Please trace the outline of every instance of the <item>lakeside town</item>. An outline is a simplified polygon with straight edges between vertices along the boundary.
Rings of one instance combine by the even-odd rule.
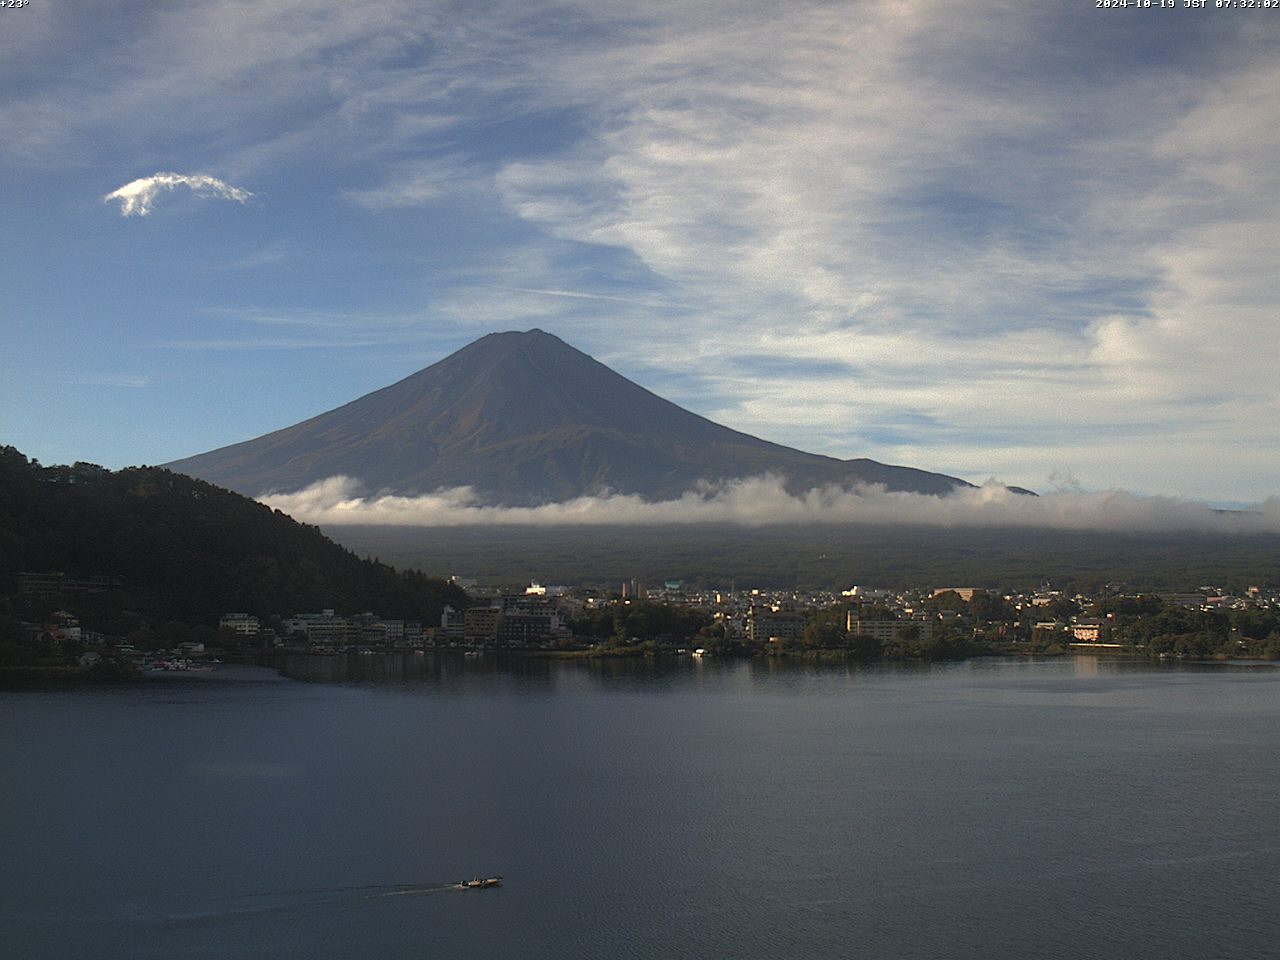
[[[534,583],[519,591],[485,587],[466,577],[451,578],[470,601],[464,608],[445,605],[437,623],[331,609],[263,617],[233,610],[213,624],[166,623],[114,637],[84,625],[71,600],[111,588],[105,577],[76,582],[57,574],[24,573],[19,577],[18,597],[28,602],[57,599],[62,605],[36,621],[21,621],[21,634],[0,648],[0,666],[73,670],[106,676],[151,672],[202,672],[225,660],[280,666],[286,673],[310,676],[315,669],[297,667],[308,658],[453,650],[470,657],[497,650],[560,657],[677,656],[826,656],[860,660],[948,660],[980,655],[1107,653],[1167,659],[1280,659],[1280,589],[1257,586],[1235,593],[1208,584],[1182,593],[1134,594],[1109,586],[1095,594],[1069,593],[1047,585],[1034,591],[1007,593],[967,586],[897,589],[854,586],[840,592],[754,589],[694,590],[675,580],[652,587],[631,579],[612,591]]]
[[[985,564],[987,541],[964,549],[970,561],[958,564],[959,546],[940,542],[931,549],[953,559],[908,573],[876,575],[842,588],[800,575],[791,582],[821,586],[777,588],[784,564],[757,545],[762,571],[748,577],[681,562],[679,579],[642,580],[634,573],[613,573],[626,562],[623,548],[604,569],[581,557],[560,586],[504,576],[437,576],[357,555],[285,514],[200,480],[155,467],[111,471],[89,464],[45,468],[12,448],[0,449],[0,480],[13,549],[0,557],[0,673],[13,680],[133,676],[141,671],[177,673],[230,661],[276,666],[293,675],[329,677],[341,656],[398,659],[439,651],[480,656],[491,650],[541,657],[586,658],[662,656],[814,657],[861,662],[954,660],[972,656],[1105,652],[1157,659],[1280,659],[1280,599],[1269,542],[1231,541],[1220,546],[1242,561],[1214,556],[1207,575],[1178,557],[1214,548],[1193,539],[1156,578],[1148,575],[1152,545],[1097,574],[1098,565],[1061,557],[1036,561],[1053,581],[1023,578],[1025,563]],[[1090,549],[1106,553],[1114,546],[1090,539]],[[788,534],[799,544],[809,533]]]

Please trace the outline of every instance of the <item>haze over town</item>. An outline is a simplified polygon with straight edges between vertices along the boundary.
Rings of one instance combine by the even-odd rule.
[[[1043,517],[1102,509],[1142,527],[1153,515],[1200,528],[1276,529],[1274,502],[1242,521],[1182,501],[1260,505],[1274,494],[1280,415],[1273,327],[1280,298],[1277,65],[1275,11],[1105,10],[1079,5],[852,3],[542,3],[341,5],[234,1],[222,4],[37,2],[0,12],[7,90],[0,117],[8,246],[0,271],[6,342],[0,365],[4,441],[46,462],[161,463],[282,428],[404,377],[490,331],[543,327],[667,399],[733,428],[815,453],[884,461],[1062,495],[1007,508]],[[378,495],[331,485],[319,510]],[[702,496],[729,514],[742,488]],[[778,494],[758,479],[756,512]],[[996,486],[968,498],[999,501]]]

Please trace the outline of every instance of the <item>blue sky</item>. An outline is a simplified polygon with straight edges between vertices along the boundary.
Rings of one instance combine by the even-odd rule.
[[[738,429],[814,452],[876,459],[1045,490],[1063,487],[1254,503],[1279,492],[1280,386],[1276,340],[1280,238],[1280,10],[1096,9],[1090,2],[1038,6],[1010,3],[560,3],[66,2],[37,0],[0,13],[0,156],[5,255],[0,264],[0,439],[46,462],[161,463],[284,427],[390,383],[493,330],[545,328],[672,401]],[[141,207],[107,195],[156,174],[178,175]]]

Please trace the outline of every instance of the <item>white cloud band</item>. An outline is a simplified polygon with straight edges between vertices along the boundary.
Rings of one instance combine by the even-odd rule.
[[[1039,497],[1016,494],[994,481],[978,488],[959,490],[946,497],[887,491],[877,485],[846,490],[831,486],[797,495],[788,493],[781,478],[764,476],[694,489],[671,501],[649,502],[637,496],[614,494],[530,507],[481,506],[470,487],[461,487],[418,496],[360,496],[358,481],[337,475],[298,492],[263,495],[258,500],[301,521],[325,525],[459,526],[464,525],[572,525],[576,526],[732,523],[753,526],[800,523],[900,523],[921,526],[1027,528],[1112,531],[1195,531],[1228,534],[1280,532],[1280,498],[1272,498],[1255,511],[1219,511],[1199,503],[1165,497],[1142,498],[1119,490],[1099,493],[1054,493]]]

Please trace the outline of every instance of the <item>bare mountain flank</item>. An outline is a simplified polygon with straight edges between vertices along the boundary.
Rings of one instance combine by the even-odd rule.
[[[887,489],[937,495],[971,485],[957,478],[863,458],[844,460],[802,452],[724,427],[659,397],[546,332],[535,330],[490,334],[405,379],[298,424],[253,439],[166,464],[170,468],[254,497],[269,492],[292,492],[337,474],[357,478],[368,491],[409,495],[468,485],[487,503],[525,506],[554,502],[611,491],[657,500],[677,497],[701,481],[717,482],[771,473],[785,477],[793,492],[828,485],[883,484]]]

